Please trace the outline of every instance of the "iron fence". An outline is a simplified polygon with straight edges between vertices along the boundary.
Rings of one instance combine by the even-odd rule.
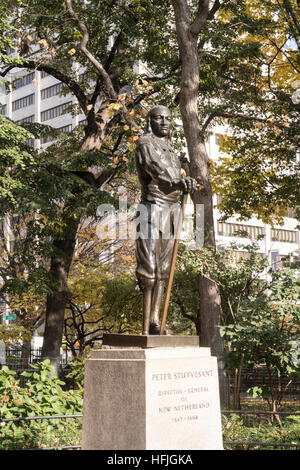
[[[293,450],[300,449],[300,443],[288,442],[280,442],[276,441],[272,442],[252,441],[223,441],[223,446],[241,447],[245,450],[250,450],[251,447],[267,448],[288,449]],[[10,418],[0,418],[0,426],[6,425],[5,423],[21,421],[27,421],[61,419],[73,419],[82,418],[83,414],[75,414],[71,415],[60,415],[20,417]],[[247,415],[263,415],[270,416],[274,415],[283,416],[299,416],[300,412],[278,411],[254,410],[222,410],[222,415],[230,415],[234,414]],[[67,446],[41,447],[24,449],[26,450],[62,450],[81,449],[81,445],[69,445]]]

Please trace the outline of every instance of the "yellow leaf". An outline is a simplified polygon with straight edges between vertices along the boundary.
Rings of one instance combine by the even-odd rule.
[[[131,128],[127,125],[124,125],[123,129],[126,131],[130,129]]]
[[[136,145],[134,144],[132,144],[128,146],[128,150],[131,152],[132,152],[136,149]]]
[[[48,41],[47,43],[46,39],[42,39],[37,42],[45,47],[49,46],[48,45]]]
[[[127,119],[132,119],[134,117],[135,113],[134,109],[133,111],[132,109],[126,116]]]
[[[73,48],[69,50],[68,53],[68,54],[72,56],[72,54],[73,56],[76,52],[75,48]]]

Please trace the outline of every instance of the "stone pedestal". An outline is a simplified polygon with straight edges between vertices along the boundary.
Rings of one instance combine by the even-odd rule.
[[[83,450],[222,450],[222,438],[217,359],[210,356],[210,349],[195,346],[196,337],[156,336],[139,336],[137,342],[144,341],[144,346],[134,346],[135,338],[130,335],[111,335],[105,342],[107,348],[93,351],[91,358],[86,361],[83,417]]]

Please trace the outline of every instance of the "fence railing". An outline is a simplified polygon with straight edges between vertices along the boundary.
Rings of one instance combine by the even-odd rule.
[[[300,449],[300,443],[288,442],[280,442],[276,441],[272,442],[252,441],[223,441],[223,446],[243,446],[244,448],[255,447],[265,448],[269,447],[273,448],[292,449]],[[66,419],[82,418],[84,414],[75,414],[71,415],[60,415],[38,416],[7,418],[0,418],[0,426],[2,426],[9,422],[42,420]],[[274,415],[281,416],[299,416],[300,412],[278,411],[256,410],[222,410],[222,415],[230,415],[234,414],[247,415],[265,415],[270,416]],[[81,445],[72,445],[68,446],[42,447],[27,449],[28,450],[52,450],[59,449],[63,450],[72,449],[81,449]]]

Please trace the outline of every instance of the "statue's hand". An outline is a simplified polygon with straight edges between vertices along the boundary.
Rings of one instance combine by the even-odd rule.
[[[173,186],[177,189],[184,192],[185,193],[193,193],[197,188],[197,180],[191,177],[187,176],[183,178],[173,181]]]
[[[186,187],[184,190],[185,193],[193,193],[196,189],[197,191],[197,183],[196,179],[188,176],[184,178],[184,182]]]

